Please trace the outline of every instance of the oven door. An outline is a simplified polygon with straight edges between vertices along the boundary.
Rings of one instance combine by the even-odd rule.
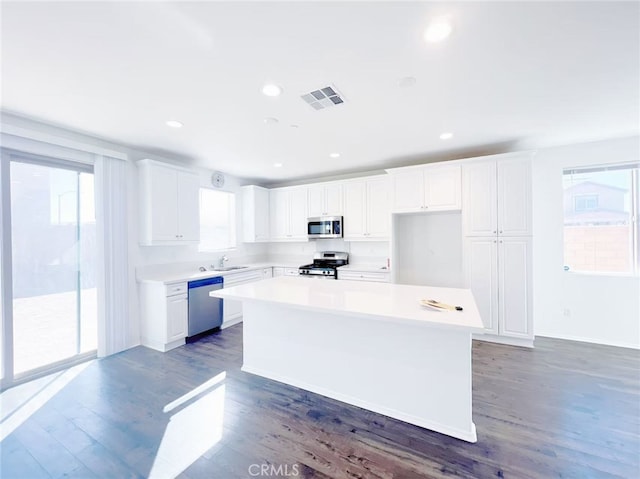
[[[339,238],[343,237],[342,228],[342,217],[338,216],[339,217],[322,217],[308,218],[307,227],[308,238]]]

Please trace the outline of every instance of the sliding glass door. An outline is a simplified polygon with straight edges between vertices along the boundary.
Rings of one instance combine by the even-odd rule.
[[[14,153],[3,152],[3,173],[9,175],[9,181],[4,180],[3,185],[9,184],[9,208],[3,204],[4,215],[9,209],[10,245],[5,244],[3,258],[10,257],[11,269],[3,274],[4,281],[11,280],[11,309],[5,307],[4,322],[11,321],[10,328],[5,325],[3,341],[5,376],[17,379],[73,362],[85,356],[94,354],[97,346],[97,318],[95,273],[96,261],[96,231],[92,166]]]

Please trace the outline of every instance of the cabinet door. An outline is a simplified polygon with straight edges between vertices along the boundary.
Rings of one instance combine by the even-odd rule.
[[[290,238],[307,240],[307,221],[308,217],[307,208],[307,187],[303,188],[297,188],[289,191],[289,232],[288,237]]]
[[[344,238],[348,240],[365,238],[366,228],[366,207],[365,203],[366,185],[364,181],[352,181],[344,184],[343,188],[344,198],[343,232]]]
[[[178,233],[180,241],[199,241],[200,234],[199,207],[199,190],[200,184],[198,175],[182,172],[177,172],[177,211]]]
[[[498,334],[498,255],[497,240],[493,238],[481,238],[467,238],[465,257],[467,286],[471,289],[481,317],[487,333]]]
[[[498,238],[499,289],[499,331],[501,335],[522,338],[533,338],[533,333],[531,326],[531,304],[532,299],[531,282],[531,238],[520,237],[512,238]]]
[[[269,267],[267,268],[263,268],[262,271],[262,278],[265,279],[270,278],[274,276],[273,272],[273,268]]]
[[[390,194],[390,184],[388,178],[383,178],[367,180],[366,187],[367,230],[366,235],[369,238],[388,238],[390,235],[391,214],[389,206]]]
[[[167,338],[166,343],[186,337],[187,333],[188,315],[188,299],[187,295],[180,295],[178,296],[167,297]]]
[[[423,170],[418,169],[402,172],[391,174],[392,182],[392,212],[408,212],[423,211],[424,201],[424,183]]]
[[[324,189],[325,195],[325,211],[327,215],[332,216],[343,216],[343,188],[341,183],[336,184],[327,184]],[[314,215],[309,214],[310,217]]]
[[[308,187],[308,217],[317,217],[322,216],[326,214],[325,207],[325,187],[322,185],[316,185]]]
[[[284,276],[285,272],[285,268],[281,267],[273,267],[273,277],[275,277]]]
[[[287,238],[289,221],[288,216],[288,194],[286,190],[270,190],[270,237],[275,240]]]
[[[425,170],[424,177],[425,206],[429,211],[452,210],[457,210],[461,209],[461,170],[460,166],[454,166],[450,167],[445,167],[429,168]]]
[[[496,166],[495,162],[483,162],[464,165],[463,176],[463,212],[465,236],[495,236],[497,232],[497,197]]]
[[[254,209],[255,239],[257,241],[269,241],[269,219],[270,215],[269,200],[269,190],[262,188],[256,188],[254,199]]]
[[[531,236],[531,163],[528,157],[523,159],[502,161],[497,163],[498,202],[498,233],[505,236]]]
[[[150,188],[150,198],[145,199],[148,206],[148,212],[151,216],[151,241],[179,241],[179,236],[177,224],[178,212],[178,207],[177,200],[178,196],[177,183],[177,171],[172,169],[157,166],[153,166],[148,169]]]

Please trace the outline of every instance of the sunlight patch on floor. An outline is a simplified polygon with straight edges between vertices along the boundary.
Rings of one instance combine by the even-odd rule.
[[[15,430],[74,379],[94,361],[90,361],[81,364],[59,373],[22,385],[16,386],[0,394],[0,411],[2,415],[0,425],[0,442]]]
[[[164,407],[164,411],[169,412],[177,408],[208,389],[213,389],[172,415],[168,423],[149,475],[149,479],[160,479],[175,478],[184,471],[209,449],[222,439],[224,413],[225,385],[220,383],[226,378],[225,372],[215,377]]]

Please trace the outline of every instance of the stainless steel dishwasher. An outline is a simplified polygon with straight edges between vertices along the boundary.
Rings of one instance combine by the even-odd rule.
[[[217,277],[207,278],[188,282],[188,338],[221,326],[223,321],[223,300],[218,298],[209,297],[209,292],[223,288],[223,284],[224,280],[222,276]]]

